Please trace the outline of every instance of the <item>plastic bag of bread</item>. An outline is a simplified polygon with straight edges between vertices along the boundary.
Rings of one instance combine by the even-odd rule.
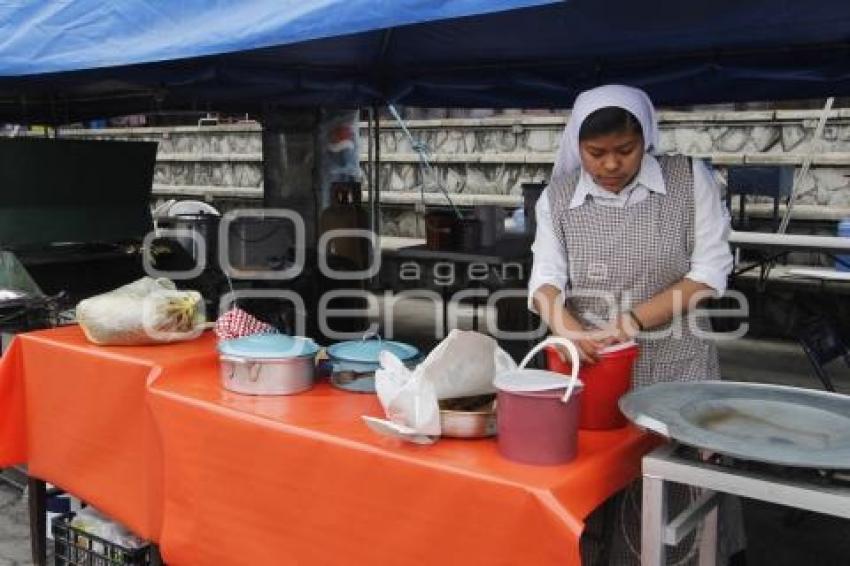
[[[205,325],[204,302],[202,296],[197,291],[179,291],[171,280],[162,278],[156,279],[145,277],[115,290],[83,300],[76,307],[76,317],[87,338],[93,343],[101,345],[139,345],[174,342],[196,338],[203,332]]]

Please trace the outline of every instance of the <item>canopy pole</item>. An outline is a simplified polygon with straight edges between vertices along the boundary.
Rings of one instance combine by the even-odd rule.
[[[834,103],[834,97],[829,97],[826,101],[820,115],[811,139],[809,145],[808,151],[805,157],[800,170],[793,180],[792,188],[787,207],[779,228],[777,232],[783,234],[786,232],[791,219],[792,213],[796,198],[798,189],[807,175],[811,166],[816,149],[815,145],[822,137],[824,128]]]
[[[366,125],[367,160],[364,169],[365,182],[369,197],[369,225],[372,232],[375,233],[375,217],[372,208],[372,195],[374,194],[373,183],[373,139],[374,115],[373,108],[370,107],[366,109],[367,120]]]
[[[380,235],[381,221],[380,216],[381,212],[380,205],[380,119],[379,107],[374,104],[371,109],[371,132],[373,136],[373,140],[370,146],[374,152],[374,160],[371,165],[372,182],[370,188],[371,230],[374,235],[373,246],[373,261],[377,261],[381,254]],[[379,276],[376,273],[374,281],[376,284]]]
[[[808,151],[805,157],[800,170],[793,180],[791,192],[787,202],[786,210],[777,230],[777,234],[785,234],[790,223],[797,194],[798,189],[809,172],[814,156],[816,149],[815,145],[822,137],[824,128],[834,103],[835,97],[829,97],[826,101],[820,115],[811,139],[809,143]],[[768,263],[764,271],[763,280],[766,281],[776,263],[774,259]]]
[[[421,204],[424,211],[425,203],[424,189],[427,177],[432,178],[434,183],[442,193],[459,220],[464,217],[452,200],[448,192],[441,182],[436,171],[432,167],[429,160],[430,150],[424,142],[417,141],[412,135],[405,122],[393,104],[389,104],[388,108],[408,140],[413,150],[417,153],[422,171],[422,181],[420,184],[420,192]]]

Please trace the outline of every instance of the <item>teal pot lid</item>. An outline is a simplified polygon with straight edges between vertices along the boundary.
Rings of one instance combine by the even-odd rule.
[[[289,336],[281,334],[265,334],[261,335],[255,335],[219,342],[218,351],[223,355],[245,358],[274,359],[315,356],[319,348],[311,339],[297,336]]]
[[[337,360],[344,360],[354,362],[371,363],[378,364],[380,351],[389,351],[402,361],[407,361],[417,357],[420,353],[418,349],[411,345],[399,342],[375,339],[341,342],[328,347],[327,352],[330,357]]]

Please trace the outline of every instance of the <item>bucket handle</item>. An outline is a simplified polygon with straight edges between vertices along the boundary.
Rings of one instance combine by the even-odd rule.
[[[554,345],[562,345],[566,348],[570,355],[571,361],[571,370],[570,381],[566,391],[561,400],[565,403],[569,401],[575,386],[577,379],[580,362],[580,356],[578,350],[572,341],[562,337],[550,336],[532,348],[519,364],[519,369],[524,369],[533,357],[540,351],[547,346]]]

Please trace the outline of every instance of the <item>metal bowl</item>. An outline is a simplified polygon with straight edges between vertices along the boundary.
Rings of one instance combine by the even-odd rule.
[[[496,432],[496,417],[495,396],[491,395],[478,396],[444,400],[440,401],[440,415],[442,436],[456,438],[484,438],[494,436]]]
[[[737,458],[780,465],[824,469],[850,469],[850,397],[841,394],[768,384],[708,381],[692,382],[660,383],[636,390],[621,398],[620,406],[626,416],[638,425],[685,444],[702,448]]]

